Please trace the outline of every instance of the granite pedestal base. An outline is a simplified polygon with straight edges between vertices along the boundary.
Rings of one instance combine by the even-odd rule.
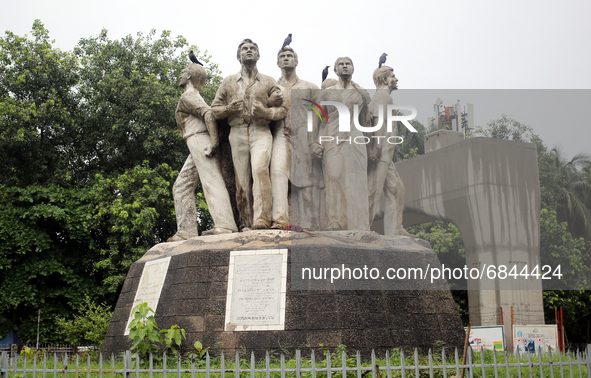
[[[441,266],[426,241],[405,237],[385,237],[372,232],[351,231],[319,232],[315,235],[272,230],[262,230],[222,235],[201,237],[181,242],[163,243],[155,246],[131,267],[126,279],[102,348],[103,353],[118,353],[128,349],[132,344],[124,333],[145,263],[169,257],[169,263],[156,310],[156,318],[160,328],[167,328],[175,324],[186,330],[187,339],[184,344],[189,352],[195,341],[199,341],[213,353],[247,350],[261,356],[268,350],[282,351],[307,350],[320,347],[334,349],[341,344],[351,351],[382,351],[396,347],[428,349],[441,340],[448,346],[462,346],[465,335],[456,307],[447,285],[432,285],[427,282],[405,282],[396,290],[376,289],[370,285],[346,290],[327,282],[292,280],[292,275],[299,274],[303,266],[320,266],[327,263],[338,264],[345,253],[363,257],[367,252],[378,251],[392,255],[390,266],[404,260],[412,261],[412,265],[425,268]],[[288,249],[286,295],[283,330],[257,331],[227,331],[225,319],[230,251],[263,250],[268,249]]]

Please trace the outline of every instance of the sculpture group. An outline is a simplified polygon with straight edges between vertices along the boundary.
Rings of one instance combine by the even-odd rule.
[[[198,93],[206,78],[206,70],[201,64],[190,63],[182,74],[179,84],[184,90],[176,111],[177,124],[189,148],[190,153],[173,187],[178,232],[168,241],[179,241],[198,236],[194,191],[200,182],[214,223],[213,235],[252,229],[285,229],[291,225],[317,230],[369,230],[377,212],[383,212],[385,235],[409,235],[402,227],[402,217],[404,188],[393,164],[394,145],[383,142],[384,138],[367,138],[368,144],[351,143],[358,137],[385,136],[385,128],[366,135],[352,126],[348,133],[339,131],[339,113],[334,106],[323,106],[324,119],[317,118],[311,133],[305,126],[308,109],[300,104],[304,101],[318,103],[325,101],[341,102],[349,109],[351,126],[356,115],[361,126],[372,126],[388,105],[393,103],[390,93],[398,87],[392,68],[385,66],[380,57],[380,66],[373,74],[376,92],[372,99],[367,91],[351,80],[355,69],[349,57],[338,58],[333,67],[339,81],[323,78],[322,91],[313,83],[299,79],[296,73],[298,57],[295,51],[286,43],[277,54],[277,64],[281,71],[279,81],[258,72],[259,48],[251,39],[244,39],[238,47],[237,58],[242,66],[239,72],[224,79],[210,107]],[[230,127],[229,141],[234,169],[239,219],[235,220],[230,199],[221,170],[217,121],[226,119]]]

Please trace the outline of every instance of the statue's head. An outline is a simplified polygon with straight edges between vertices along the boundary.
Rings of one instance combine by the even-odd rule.
[[[237,59],[243,64],[247,62],[252,62],[256,63],[260,57],[259,52],[258,45],[250,39],[245,39],[238,45],[237,55]]]
[[[199,90],[205,82],[207,77],[207,73],[206,69],[202,66],[198,64],[193,63],[189,63],[183,72],[181,78],[179,82],[179,86],[185,87],[188,81],[191,81],[194,87]]]
[[[279,68],[295,68],[298,64],[298,57],[296,52],[290,46],[286,46],[279,51],[277,55],[277,64]]]
[[[334,72],[335,72],[337,76],[341,77],[342,76],[349,76],[353,75],[354,69],[353,63],[350,57],[340,57],[335,61]]]
[[[383,66],[374,70],[373,74],[373,78],[376,88],[387,86],[391,90],[397,90],[397,79],[394,74],[393,68],[383,65]]]

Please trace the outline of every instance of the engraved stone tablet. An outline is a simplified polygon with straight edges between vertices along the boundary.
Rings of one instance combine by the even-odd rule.
[[[227,298],[226,303],[225,331],[234,331],[284,330],[285,316],[287,265],[287,249],[232,251],[230,255]]]
[[[164,258],[151,261],[145,263],[133,304],[132,309],[141,303],[147,302],[149,307],[155,312],[157,308],[159,299],[166,276],[171,257]],[[129,325],[133,319],[132,316],[132,311],[130,314],[125,331],[124,335],[129,335]]]

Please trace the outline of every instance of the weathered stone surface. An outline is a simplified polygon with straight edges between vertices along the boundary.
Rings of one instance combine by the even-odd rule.
[[[183,137],[187,143],[190,153],[173,186],[173,194],[177,224],[177,233],[169,241],[185,240],[198,235],[195,199],[195,191],[200,183],[214,223],[213,233],[229,233],[238,231],[233,215],[233,211],[229,195],[226,189],[217,148],[219,144],[218,127],[209,108],[201,96],[199,92],[207,77],[206,71],[200,64],[190,63],[182,73],[179,84],[184,90],[177,107],[176,116],[177,123]]]
[[[283,119],[288,110],[282,105],[281,91],[274,79],[258,72],[256,64],[259,58],[258,45],[249,39],[243,39],[238,48],[238,59],[242,65],[239,73],[225,78],[220,86],[212,103],[212,114],[217,120],[227,119],[231,126],[229,139],[235,176],[237,201],[240,215],[240,228],[264,229],[271,226],[271,209],[272,201],[269,171],[270,156],[273,145],[269,122]]]
[[[425,149],[432,152],[395,164],[406,189],[404,208],[404,225],[408,226],[439,219],[451,222],[458,228],[462,236],[466,252],[466,265],[469,269],[496,266],[537,266],[540,261],[540,196],[536,149],[534,144],[488,138],[474,138],[450,144],[451,136],[447,130],[430,134],[431,141],[425,141]],[[505,324],[505,335],[511,334],[511,312],[506,310],[512,307],[526,309],[532,314],[527,320],[533,324],[544,324],[544,317],[541,281],[519,277],[509,280],[498,279],[496,275],[494,279],[472,279],[467,281],[471,324],[476,325],[492,325]],[[493,309],[497,310],[502,307],[504,311],[492,316],[486,315]],[[508,349],[512,350],[512,338],[507,338]],[[448,311],[439,303],[438,312]]]
[[[404,204],[404,186],[394,166],[393,160],[395,145],[387,143],[376,143],[375,137],[393,138],[396,134],[396,127],[389,133],[385,127],[381,127],[380,130],[365,135],[372,137],[372,142],[368,146],[368,173],[369,207],[370,223],[374,220],[377,212],[382,213],[385,235],[410,235],[402,228],[402,219]],[[373,117],[387,119],[388,111],[388,105],[395,103],[390,94],[397,89],[397,81],[392,68],[384,65],[375,70],[373,74],[373,79],[376,86],[376,91],[369,105],[369,109]],[[384,202],[380,204],[382,197]]]
[[[406,290],[340,290],[329,284],[326,290],[295,290],[288,278],[285,317],[284,331],[248,331],[224,332],[228,269],[230,250],[288,249],[288,277],[295,259],[304,264],[311,255],[318,265],[334,258],[356,260],[374,252],[392,251],[392,266],[403,258],[424,268],[428,263],[435,267],[438,263],[437,258],[424,241],[406,237],[386,237],[367,231],[318,232],[318,236],[277,230],[258,230],[239,233],[207,236],[184,241],[156,245],[134,264],[130,272],[140,271],[146,261],[171,256],[170,269],[165,281],[157,311],[157,321],[161,327],[176,324],[187,330],[186,344],[188,348],[196,341],[200,341],[214,353],[222,349],[230,353],[245,348],[262,356],[265,350],[288,350],[324,347],[335,349],[340,343],[346,345],[349,350],[359,349],[366,352],[374,348],[378,351],[394,347],[411,347],[430,348],[438,340],[445,341],[447,346],[462,345],[464,336],[463,328],[450,291],[437,286],[437,290]],[[121,352],[131,345],[123,332],[139,280],[138,274],[128,277],[124,286],[130,290],[122,293],[116,308],[113,320],[102,348],[103,353]],[[176,259],[183,261],[187,266],[176,264]],[[301,251],[315,252],[308,256]],[[352,258],[348,251],[355,251]]]

